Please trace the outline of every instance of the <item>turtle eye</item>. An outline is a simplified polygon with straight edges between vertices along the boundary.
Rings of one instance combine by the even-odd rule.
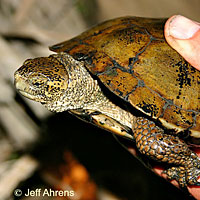
[[[32,84],[35,86],[38,87],[42,84],[41,83],[37,82],[36,82]]]
[[[47,80],[46,78],[42,77],[33,77],[29,79],[29,81],[30,85],[31,85],[36,88],[40,88],[44,86],[46,84]]]

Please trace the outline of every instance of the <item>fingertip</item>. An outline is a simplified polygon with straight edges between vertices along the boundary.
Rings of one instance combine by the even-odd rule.
[[[166,37],[170,36],[170,24],[173,20],[174,19],[179,15],[174,15],[172,16],[166,21],[164,30],[165,36]]]
[[[195,22],[184,17],[180,15],[174,15],[167,20],[165,25],[164,32],[166,40],[171,47],[173,48],[182,56],[194,67],[200,70],[200,41],[200,26],[198,22]]]
[[[173,49],[176,45],[176,41],[170,34],[170,24],[173,20],[174,19],[179,15],[174,15],[170,17],[166,22],[164,28],[164,34],[165,38],[169,45],[173,47]]]
[[[169,19],[166,24],[166,34],[169,36],[171,36],[176,39],[189,39],[193,37],[200,29],[200,27],[199,23],[195,22],[196,21],[190,20],[190,19],[180,15],[175,15],[170,18]]]

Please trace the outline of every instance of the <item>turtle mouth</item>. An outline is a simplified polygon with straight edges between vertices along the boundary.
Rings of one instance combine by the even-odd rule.
[[[37,93],[32,89],[30,85],[28,85],[26,80],[19,75],[17,74],[15,74],[15,77],[14,84],[18,92],[25,97],[31,100],[38,101],[38,102],[42,102],[42,96],[38,94],[34,94]]]
[[[43,104],[45,104],[45,101],[43,101],[43,97],[40,95],[36,95],[32,94],[29,92],[23,91],[25,90],[17,89],[18,92],[23,96],[31,100],[39,102]]]
[[[23,90],[19,89],[17,89],[20,94],[27,98],[31,100],[35,100],[36,102],[37,98],[35,96]]]

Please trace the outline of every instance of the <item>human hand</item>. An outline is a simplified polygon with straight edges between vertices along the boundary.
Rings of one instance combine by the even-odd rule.
[[[199,70],[200,70],[200,23],[198,22],[193,21],[187,18],[180,15],[175,15],[168,19],[165,25],[165,37],[170,46],[173,48],[187,60],[191,65]]]
[[[191,65],[199,70],[200,70],[200,23],[196,22],[184,17],[179,15],[175,15],[168,19],[165,25],[165,31],[164,29],[165,37],[170,46],[173,48],[187,60]],[[193,186],[189,186],[188,189],[191,194],[197,199],[200,199],[200,187]],[[154,167],[154,171],[160,175],[161,175],[162,170],[158,167]],[[200,149],[196,149],[195,151],[199,156],[200,158]],[[175,181],[171,182],[175,185],[177,185]]]
[[[172,16],[172,17],[168,19],[165,25],[165,37],[170,46],[173,48],[180,54],[193,66],[199,70],[200,70],[200,23],[192,21],[182,16]],[[198,186],[188,186],[188,191],[198,200],[200,200],[200,187]],[[167,179],[167,175],[163,173],[164,169],[159,164],[155,166],[152,166],[152,171],[166,179]],[[135,156],[137,157],[137,151],[131,146],[126,146],[129,152]],[[192,150],[200,157],[200,148],[193,148]],[[169,181],[177,187],[179,187],[178,182],[174,180]]]
[[[188,186],[187,188],[189,193],[194,197],[196,198],[194,199],[200,200],[200,187],[198,186]],[[167,179],[167,175],[163,173],[164,169],[164,168],[159,165],[159,163],[156,165],[152,165],[151,168],[152,166],[152,171],[165,179]],[[138,157],[139,156],[135,148],[132,147],[134,146],[129,146],[125,145],[126,149],[133,155],[136,157]],[[172,183],[175,186],[179,188],[180,188],[180,187],[177,181],[175,180],[169,180],[171,184]],[[200,149],[193,149],[195,148],[191,149],[200,157]],[[150,164],[152,163],[147,163]]]

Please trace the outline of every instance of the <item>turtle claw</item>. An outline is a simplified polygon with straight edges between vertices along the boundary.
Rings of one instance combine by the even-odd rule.
[[[168,169],[163,171],[162,173],[166,174],[168,179],[171,180],[176,180],[182,188],[187,187],[189,185],[200,186],[200,182],[197,181],[197,180],[200,175],[200,169],[196,168],[189,168],[189,169],[182,166],[178,166],[180,167],[172,167]]]
[[[183,188],[187,186],[186,177],[186,173],[184,168],[182,167],[172,167],[168,169],[163,171],[164,174],[166,174],[168,179],[171,180],[175,180],[179,183],[180,187],[182,187]]]
[[[200,186],[200,182],[197,181],[197,182],[192,185],[196,186]]]

